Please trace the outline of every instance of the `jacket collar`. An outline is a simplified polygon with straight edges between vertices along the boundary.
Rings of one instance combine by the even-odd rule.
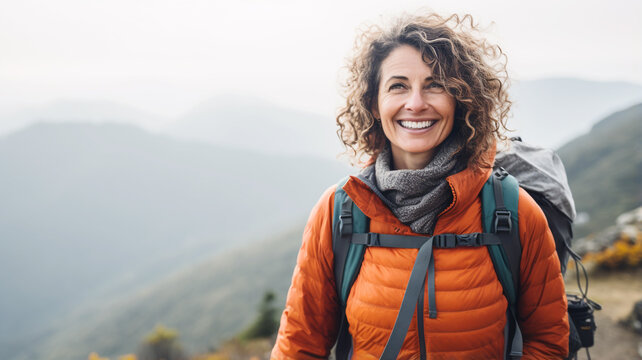
[[[472,205],[477,198],[484,184],[492,172],[492,168],[486,168],[482,169],[468,167],[462,171],[446,178],[449,184],[453,194],[453,201],[439,216],[440,218],[446,216],[455,216]],[[378,190],[373,191],[365,182],[355,176],[350,176],[343,188],[359,209],[369,218],[376,221],[386,222],[409,230],[409,227],[399,221],[378,195]],[[487,163],[493,163],[495,152],[494,148],[486,153],[486,159],[491,160]]]

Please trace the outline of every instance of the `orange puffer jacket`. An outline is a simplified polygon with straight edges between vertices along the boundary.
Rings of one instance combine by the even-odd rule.
[[[438,315],[436,319],[428,319],[428,300],[424,304],[425,342],[429,359],[502,359],[507,303],[486,247],[473,248],[434,249],[436,304]],[[332,230],[334,186],[326,191],[312,211],[303,235],[303,239],[275,346],[272,352],[272,359],[314,359],[327,358],[337,335],[339,308],[333,271]],[[569,329],[564,285],[553,239],[541,209],[524,190],[520,189],[518,211],[522,251],[518,316],[524,339],[523,359],[561,359],[567,355]],[[418,250],[390,248],[367,248],[359,275],[352,288],[347,303],[346,313],[353,342],[353,359],[378,359],[391,333]],[[434,234],[482,232],[480,199],[478,195],[491,170],[477,171],[467,169],[447,178],[453,193],[453,203],[438,216]],[[370,218],[370,232],[415,235],[409,227],[400,222],[373,192],[357,178],[351,177],[343,188],[357,206]],[[416,319],[413,319],[398,359],[419,359],[419,343]]]

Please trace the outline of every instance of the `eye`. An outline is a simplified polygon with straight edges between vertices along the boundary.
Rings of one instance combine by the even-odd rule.
[[[437,82],[434,81],[427,85],[428,90],[429,89],[444,89],[444,85],[438,82]]]
[[[390,85],[388,90],[390,91],[395,90],[405,89],[406,88],[405,84],[401,83],[394,83]]]

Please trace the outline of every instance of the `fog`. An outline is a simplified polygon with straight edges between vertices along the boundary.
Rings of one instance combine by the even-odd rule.
[[[334,115],[341,102],[342,70],[359,27],[428,5],[442,15],[471,13],[490,41],[498,43],[507,55],[514,99],[513,127],[527,141],[556,148],[588,131],[595,122],[642,100],[642,1],[541,1],[534,3],[499,1],[307,1],[111,0],[26,0],[0,3],[0,215],[0,359],[84,359],[92,350],[112,357],[133,351],[157,322],[178,328],[189,350],[199,353],[234,335],[251,318],[260,286],[275,288],[283,301],[306,215],[324,189],[352,171],[334,159],[340,148],[335,132]],[[617,166],[616,175],[637,164],[629,162]],[[606,142],[628,149],[626,142]],[[235,256],[224,253],[236,247]]]
[[[293,1],[150,1],[25,0],[18,2],[4,2],[0,14],[0,113],[0,132],[6,132],[19,125],[8,121],[15,113],[62,99],[111,101],[134,107],[155,116],[154,122],[142,124],[151,127],[159,127],[214,96],[226,94],[261,98],[284,107],[332,116],[341,100],[339,93],[340,69],[350,51],[357,28],[368,22],[377,22],[401,11],[413,11],[427,4],[441,14],[470,13],[493,41],[499,43],[508,56],[510,74],[515,81],[560,76],[596,80],[615,80],[642,83],[642,25],[639,21],[642,5],[640,1],[541,1],[534,3],[499,1],[352,1],[348,2],[330,1],[307,2]]]

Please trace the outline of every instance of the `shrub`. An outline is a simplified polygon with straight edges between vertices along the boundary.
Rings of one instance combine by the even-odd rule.
[[[624,233],[621,234],[619,239],[614,242],[613,245],[600,252],[592,254],[588,254],[585,258],[596,263],[599,267],[607,269],[621,269],[642,267],[642,233],[638,232],[635,236],[630,236]]]
[[[256,319],[252,325],[240,334],[240,339],[244,340],[248,340],[262,338],[267,338],[273,335],[277,332],[279,324],[276,317],[278,309],[273,305],[275,298],[275,294],[268,290],[264,295],[261,303],[259,307],[259,313]]]
[[[158,325],[150,334],[145,337],[139,351],[138,360],[188,360],[178,340],[178,335],[177,331]]]

